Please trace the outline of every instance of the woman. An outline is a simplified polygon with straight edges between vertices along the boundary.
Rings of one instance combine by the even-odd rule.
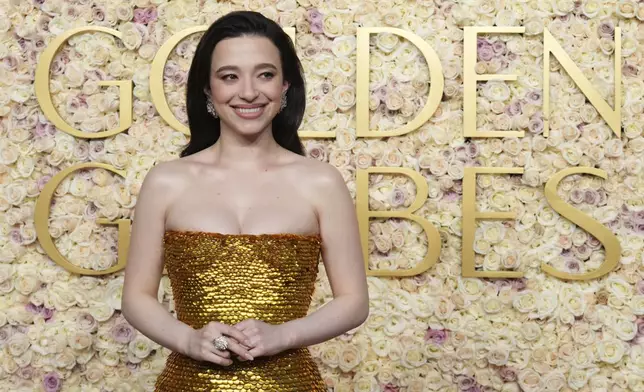
[[[356,216],[352,200],[340,173],[334,167],[306,157],[297,134],[305,109],[305,90],[301,66],[289,37],[272,21],[255,12],[234,12],[219,19],[206,31],[197,48],[188,77],[187,104],[191,140],[179,159],[157,165],[145,177],[137,202],[123,293],[123,314],[137,330],[173,351],[156,383],[157,391],[326,391],[323,381],[306,347],[326,341],[362,324],[368,315],[368,294]],[[323,307],[307,316],[321,254],[335,298]],[[167,269],[175,299],[177,320],[156,300],[164,265]]]

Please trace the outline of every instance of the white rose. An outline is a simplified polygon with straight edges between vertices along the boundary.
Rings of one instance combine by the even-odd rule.
[[[11,100],[20,103],[25,103],[30,97],[34,95],[33,88],[31,84],[15,84],[11,86],[10,93]]]
[[[117,352],[109,351],[99,351],[98,357],[101,362],[105,365],[113,368],[113,367],[117,366],[120,360],[120,356]]]
[[[594,344],[595,339],[595,330],[591,329],[589,324],[584,322],[577,322],[572,325],[571,331],[573,340],[577,343],[584,345]]]
[[[84,64],[79,61],[70,61],[65,67],[66,86],[71,87],[81,87],[85,80],[84,72],[85,72]]]
[[[9,352],[12,356],[16,357],[20,356],[26,352],[30,345],[29,338],[24,334],[20,333],[16,333],[8,339],[6,346]]]
[[[340,36],[334,38],[332,43],[331,50],[336,57],[348,57],[354,53],[356,48],[356,40],[355,36]]]
[[[347,345],[343,347],[342,351],[339,356],[339,367],[343,372],[347,372],[351,371],[357,367],[361,363],[362,359],[361,353],[356,346],[351,345]]]
[[[612,321],[612,327],[617,337],[618,338],[624,341],[629,341],[633,339],[636,335],[638,330],[637,326],[635,322],[624,317],[619,316]]]
[[[112,307],[105,303],[90,301],[88,310],[92,317],[93,317],[100,322],[104,322],[110,319],[114,312],[114,310]]]
[[[60,369],[66,369],[71,370],[76,364],[76,357],[74,352],[71,348],[67,347],[61,352],[56,354],[53,360],[53,365]]]
[[[343,26],[344,24],[341,18],[340,18],[334,13],[326,13],[323,18],[323,26],[324,26],[323,30],[325,35],[331,37],[336,37],[342,34],[343,30]],[[320,55],[318,54],[316,57]]]
[[[92,336],[94,336],[87,331],[82,331],[78,330],[80,331],[75,331],[71,332],[68,336],[68,343],[70,347],[76,350],[83,350],[90,347],[93,341]]]
[[[356,376],[353,380],[353,386],[354,384],[353,392],[375,392],[380,390],[379,385],[375,377],[368,375],[364,375],[360,376],[356,375]]]
[[[115,279],[110,280],[106,287],[105,294],[105,302],[112,308],[116,310],[121,310],[121,302],[124,279],[122,276]]]
[[[559,391],[566,386],[566,379],[564,375],[561,371],[554,371],[549,373],[545,376],[543,380],[544,390],[549,392],[553,391]]]
[[[582,349],[578,349],[574,356],[574,366],[578,368],[587,368],[593,365],[594,359],[594,353],[590,346]]]
[[[28,295],[36,291],[40,288],[40,282],[34,271],[30,273],[23,273],[19,272],[15,279],[14,286],[17,291],[24,295]]]
[[[584,15],[589,18],[593,18],[598,15],[599,11],[602,9],[600,3],[596,0],[589,0],[582,3],[581,10]]]
[[[27,194],[27,189],[22,182],[15,181],[9,183],[4,189],[4,196],[6,201],[10,204],[18,206],[23,202]]]
[[[590,390],[593,391],[599,392],[603,392],[608,391],[609,381],[608,379],[605,375],[597,374],[591,377],[589,381]]]
[[[576,390],[580,389],[586,385],[590,376],[589,371],[584,369],[576,369],[574,368],[570,370],[568,377],[568,384],[572,389]]]
[[[120,30],[122,34],[123,38],[123,43],[126,48],[130,50],[136,50],[141,45],[143,38],[139,29],[135,24],[130,22],[127,22],[120,26]]]
[[[398,36],[394,34],[386,33],[381,33],[376,36],[376,45],[378,49],[386,53],[390,53],[400,42]]]
[[[333,94],[334,100],[340,110],[348,110],[352,108],[355,104],[356,100],[355,94],[355,90],[352,86],[346,85],[342,85],[335,88]]]
[[[497,81],[488,81],[483,87],[483,95],[491,101],[506,101],[510,96],[510,90],[506,83]]]
[[[4,139],[0,141],[0,164],[7,165],[12,164],[17,161],[20,156],[20,152],[16,145],[15,145],[8,140]]]
[[[631,298],[629,305],[634,315],[644,315],[644,295],[636,295]]]
[[[413,347],[403,350],[402,354],[401,363],[407,367],[412,368],[416,368],[423,365],[427,360],[421,351]]]
[[[463,278],[458,280],[458,291],[466,296],[467,298],[472,300],[477,299],[482,295],[484,288],[484,282],[480,279],[471,279]]]
[[[543,390],[543,381],[541,377],[538,373],[533,370],[528,368],[521,371],[518,375],[518,383],[524,392],[535,392]]]
[[[528,341],[534,341],[538,339],[541,335],[541,329],[539,325],[535,322],[530,321],[522,324],[521,327],[521,332],[524,338]]]
[[[486,313],[491,314],[495,314],[499,312],[504,308],[503,304],[500,300],[495,297],[490,297],[492,298],[486,298],[483,303],[483,309]]]
[[[84,375],[90,383],[96,383],[103,379],[104,375],[104,365],[99,362],[93,362],[87,365]]]
[[[513,301],[513,307],[522,313],[527,313],[536,310],[537,306],[537,297],[533,291],[529,290],[525,290],[525,291],[518,293],[515,297]]]
[[[453,311],[455,307],[453,303],[449,299],[445,297],[440,297],[438,301],[437,305],[434,310],[435,314],[439,319],[444,320],[450,316]]]
[[[614,339],[599,342],[598,347],[598,354],[601,361],[611,364],[615,364],[620,361],[623,356],[625,352],[624,342]]]
[[[319,53],[312,59],[312,63],[310,68],[308,69],[315,74],[323,77],[328,75],[332,71],[334,67],[334,60],[332,55],[327,53]]]
[[[541,292],[537,302],[537,310],[535,314],[531,314],[531,317],[542,318],[548,317],[553,314],[556,309],[557,309],[558,303],[557,295],[552,292]]]
[[[607,290],[616,297],[620,299],[629,299],[633,295],[632,290],[632,286],[622,278],[616,275],[612,275],[606,279],[604,283]]]
[[[491,349],[488,354],[488,362],[494,365],[501,366],[507,364],[509,357],[510,352],[507,347],[501,346],[496,346]]]
[[[564,297],[562,301],[565,308],[573,315],[577,317],[582,316],[585,311],[586,305],[585,299],[583,293],[580,291],[574,291],[569,293]]]

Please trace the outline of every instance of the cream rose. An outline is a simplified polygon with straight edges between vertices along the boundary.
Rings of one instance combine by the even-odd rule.
[[[531,312],[537,309],[537,295],[533,292],[529,290],[521,292],[516,295],[513,301],[513,307],[522,313],[526,313]]]
[[[339,355],[339,368],[344,372],[348,372],[354,369],[360,364],[362,360],[362,356],[359,350],[356,346],[352,345],[345,345]]]
[[[580,389],[586,385],[591,375],[589,371],[585,369],[580,369],[572,368],[569,373],[568,378],[568,384],[572,389],[576,390]]]
[[[518,383],[524,392],[535,392],[543,390],[543,381],[541,377],[538,373],[531,369],[525,369],[518,374]]]
[[[615,364],[620,361],[625,353],[624,343],[615,339],[611,339],[613,340],[608,340],[599,342],[597,347],[599,359],[604,362],[611,364]]]
[[[17,357],[23,355],[27,350],[30,346],[30,342],[28,337],[24,334],[20,333],[15,333],[7,342],[6,346],[9,352],[12,356]]]

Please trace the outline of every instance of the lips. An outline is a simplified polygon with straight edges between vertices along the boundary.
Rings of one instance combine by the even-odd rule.
[[[266,105],[237,105],[233,106],[231,105],[237,115],[242,118],[247,119],[255,119],[259,117],[263,114]]]
[[[235,110],[240,112],[241,113],[256,113],[262,110],[264,108],[262,107],[256,107],[254,108],[235,108]]]

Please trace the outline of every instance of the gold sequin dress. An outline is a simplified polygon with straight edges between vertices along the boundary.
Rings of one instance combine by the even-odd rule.
[[[165,264],[171,284],[178,319],[197,329],[214,320],[231,325],[250,318],[257,319],[273,324],[278,324],[307,315],[318,270],[321,240],[318,235],[276,234],[225,234],[197,231],[166,231],[164,238],[164,252]],[[237,361],[226,367],[207,362],[200,362],[175,352],[171,353],[156,383],[156,392],[210,391],[215,392],[321,392],[327,390],[307,347],[287,351],[273,356],[256,358],[252,361]]]

